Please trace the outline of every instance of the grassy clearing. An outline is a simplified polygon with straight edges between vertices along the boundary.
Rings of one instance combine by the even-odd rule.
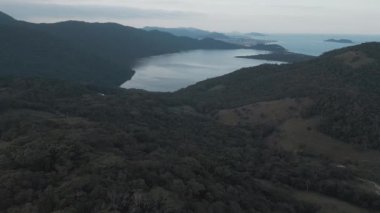
[[[359,68],[366,65],[374,62],[375,60],[371,58],[368,57],[365,53],[358,51],[349,51],[347,52],[336,56],[336,58],[341,60],[346,64],[352,67],[353,68]]]
[[[301,191],[294,191],[294,196],[301,201],[307,202],[319,205],[321,209],[320,209],[318,213],[374,213],[377,211],[369,211],[365,209],[357,207],[346,202],[330,197],[316,193]]]
[[[224,124],[233,126],[241,124],[253,126],[263,124],[277,126],[289,119],[295,117],[301,117],[302,111],[311,106],[313,102],[311,99],[305,98],[300,99],[284,99],[266,102],[260,102],[232,109],[222,110],[217,114],[218,121]]]
[[[302,116],[303,112],[313,105],[312,100],[305,98],[303,99],[285,99],[267,102],[260,102],[232,109],[222,110],[217,114],[218,121],[224,124],[233,126],[242,125],[247,126],[268,125],[274,127],[275,131],[265,139],[267,143],[285,150],[299,153],[303,153],[314,156],[328,158],[336,165],[337,169],[352,169],[358,176],[357,181],[353,182],[354,186],[372,193],[379,193],[378,184],[380,181],[380,151],[364,150],[357,146],[340,141],[320,132],[318,128],[321,119],[316,117],[307,119]],[[323,207],[321,212],[364,212],[359,209],[341,201],[310,193],[308,194],[301,194],[307,192],[299,192],[300,195],[311,200],[319,200]]]
[[[268,136],[267,141],[283,148],[289,151],[302,152],[318,156],[321,155],[330,159],[336,163],[338,167],[349,167],[362,176],[376,182],[380,182],[380,152],[369,150],[363,150],[355,146],[332,138],[318,131],[318,127],[319,119],[317,118],[311,119],[293,118],[288,120],[278,127],[277,131],[269,137]]]

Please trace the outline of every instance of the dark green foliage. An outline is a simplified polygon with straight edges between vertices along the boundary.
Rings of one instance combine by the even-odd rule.
[[[324,132],[348,142],[360,144],[368,148],[379,148],[379,81],[380,44],[373,43],[331,52],[311,61],[287,65],[267,65],[244,69],[228,75],[205,81],[173,94],[106,88],[90,85],[78,85],[66,82],[24,77],[39,73],[42,77],[59,78],[97,84],[110,85],[121,81],[122,67],[127,66],[132,58],[196,47],[220,48],[221,43],[212,40],[198,41],[180,39],[164,33],[154,32],[148,33],[112,24],[91,24],[76,22],[68,22],[50,25],[34,25],[19,22],[15,25],[0,25],[0,35],[2,39],[1,64],[7,65],[2,73],[23,76],[23,78],[0,78],[0,212],[26,212],[30,213],[67,212],[131,212],[135,213],[154,212],[216,212],[290,212],[318,212],[318,206],[300,201],[291,193],[298,190],[318,193],[336,198],[369,209],[380,210],[379,195],[356,186],[358,174],[349,168],[337,168],[336,164],[323,158],[285,151],[268,146],[262,140],[276,130],[270,125],[260,125],[252,129],[220,125],[208,114],[224,108],[230,108],[261,101],[293,97],[310,97],[317,103],[309,113],[321,115],[325,120],[320,127]],[[336,58],[348,51],[360,51],[359,57],[349,61]],[[112,65],[112,72],[109,77],[102,70]],[[147,45],[142,49],[138,49],[138,45]],[[19,51],[25,47],[25,54]],[[169,41],[176,43],[170,47]],[[118,41],[118,45],[109,41]]]
[[[103,57],[109,60],[122,64],[134,62],[135,59],[154,55],[176,52],[182,50],[203,49],[228,49],[239,48],[239,46],[226,43],[210,39],[199,40],[183,37],[177,37],[167,33],[156,31],[147,32],[147,31],[115,24],[88,23],[82,22],[71,21],[62,23],[35,25],[32,27],[42,30],[62,39],[74,43],[79,47]]]
[[[324,116],[325,120],[321,127],[323,131],[337,138],[347,142],[364,145],[362,147],[380,149],[380,133],[379,129],[380,103],[380,43],[367,43],[326,53],[320,57],[310,61],[286,65],[263,65],[252,68],[246,68],[230,74],[198,83],[174,94],[175,99],[180,99],[184,102],[193,106],[204,112],[211,112],[219,109],[236,107],[255,102],[297,97],[310,97],[317,103],[312,113]],[[340,57],[348,52],[357,52],[364,64],[357,67],[350,66],[351,61],[346,61]]]
[[[71,21],[53,24],[34,24],[15,20],[1,12],[0,17],[0,76],[27,76],[66,80],[105,86],[118,86],[131,78],[135,72],[131,69],[138,58],[160,54],[196,49],[227,49],[240,48],[238,46],[210,39],[199,40],[175,36],[157,31],[149,32],[116,24],[108,23],[107,24],[78,22]]]
[[[41,77],[53,79],[62,79],[102,85],[107,85],[111,86],[121,84],[127,79],[131,77],[132,70],[125,66],[119,66],[111,62],[93,54],[77,49],[70,43],[63,41],[43,32],[18,25],[0,25],[0,72],[2,76],[28,76]]]
[[[329,39],[325,40],[325,42],[329,42],[340,43],[354,43],[354,42],[348,39]]]
[[[312,56],[302,54],[294,53],[293,53],[285,51],[279,51],[281,52],[277,52],[268,54],[262,54],[250,56],[236,56],[239,58],[255,59],[264,60],[276,61],[292,63],[297,62],[307,61],[312,59],[316,57]]]
[[[336,168],[327,161],[314,159],[269,148],[246,131],[219,125],[202,114],[181,112],[174,109],[179,107],[168,102],[164,94],[155,94],[138,91],[128,91],[79,86],[57,81],[22,79],[1,79],[0,84],[0,181],[0,209],[9,212],[51,212],[55,211],[76,212],[316,212],[318,207],[298,201],[289,194],[289,187],[305,190],[320,192],[371,208],[378,208],[364,191],[354,200],[341,194],[341,189],[359,192],[348,185],[354,176],[349,170],[336,171]]]
[[[341,140],[360,145],[366,149],[380,149],[380,107],[380,97],[377,95],[367,94],[365,95],[357,93],[338,92],[333,94],[320,97],[314,109],[314,113],[323,114],[325,118],[321,126],[322,131]]]
[[[251,47],[252,48],[258,50],[262,50],[276,52],[283,52],[288,51],[285,48],[279,45],[275,44],[258,44]]]
[[[196,39],[211,38],[215,37],[220,38],[227,38],[229,37],[225,35],[220,33],[207,31],[199,29],[193,28],[173,28],[153,27],[145,27],[142,29],[149,31],[158,31],[165,32],[178,36],[188,37]]]
[[[12,17],[0,11],[0,24],[6,24],[11,23],[16,21],[16,20],[12,18]]]

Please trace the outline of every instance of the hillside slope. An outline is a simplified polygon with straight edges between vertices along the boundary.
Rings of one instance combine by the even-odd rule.
[[[35,77],[40,77],[54,79],[63,79],[78,82],[112,86],[121,84],[131,77],[133,73],[131,69],[125,66],[118,65],[98,56],[76,48],[73,44],[54,37],[44,32],[15,25],[0,25],[0,75],[4,76]]]
[[[199,49],[232,49],[241,47],[210,39],[198,40],[174,36],[166,33],[146,31],[111,23],[91,23],[71,21],[53,24],[34,24],[15,20],[2,12],[0,18],[1,53],[0,68],[0,75],[5,76],[13,75],[18,76],[32,76],[53,78],[107,86],[118,86],[131,78],[135,71],[131,69],[137,59],[143,57],[186,50]]]
[[[177,36],[190,37],[190,38],[199,39],[206,38],[211,35],[209,34],[215,33],[209,31],[193,28],[172,28],[154,27],[149,26],[147,27],[142,28],[147,31],[156,31],[167,32]]]
[[[359,212],[380,209],[376,193],[364,187],[356,178],[357,171],[349,169],[337,169],[335,164],[327,160],[272,148],[266,145],[260,136],[244,129],[223,125],[204,115],[195,112],[192,108],[170,103],[164,95],[133,91],[107,89],[89,86],[85,87],[62,82],[33,79],[0,79],[0,86],[0,210],[6,212],[52,212],[56,211],[71,212],[206,212],[318,212],[323,206],[318,202],[304,199],[298,195],[302,192],[310,196],[319,196],[328,201]]]
[[[16,20],[12,17],[0,11],[0,24],[2,24],[16,22]]]
[[[73,21],[61,22],[63,23],[35,25],[35,28],[42,30],[67,41],[74,43],[81,48],[101,56],[119,63],[132,62],[138,58],[174,52],[186,50],[199,49],[230,49],[239,48],[239,46],[225,43],[211,39],[206,39],[200,40],[183,37],[178,37],[167,33],[156,31],[147,32],[147,31],[111,23],[90,23]]]
[[[231,108],[262,101],[267,101],[288,98],[301,98],[305,97],[312,98],[316,103],[313,113],[325,115],[327,120],[322,126],[325,131],[338,138],[368,147],[380,149],[379,139],[380,135],[379,126],[380,86],[380,43],[368,43],[357,46],[342,49],[324,54],[320,57],[310,61],[286,65],[264,65],[253,68],[246,68],[224,76],[204,81],[177,92],[174,97],[181,99],[186,103],[195,106],[201,111],[208,112],[226,108]]]
[[[173,94],[153,93],[134,90],[114,89],[49,80],[24,78],[0,78],[0,212],[170,212],[268,212],[311,213],[334,212],[372,213],[380,211],[379,194],[380,170],[378,145],[379,91],[379,43],[371,43],[330,52],[311,61],[286,65],[266,65],[255,68],[244,69],[222,77],[205,81]]]

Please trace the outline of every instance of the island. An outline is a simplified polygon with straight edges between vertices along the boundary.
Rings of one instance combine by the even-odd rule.
[[[256,59],[263,60],[275,61],[291,63],[306,61],[313,59],[315,56],[306,55],[304,54],[294,53],[286,51],[282,51],[280,52],[276,52],[267,54],[263,54],[248,56],[236,56],[236,58]]]
[[[344,44],[351,43],[355,43],[351,40],[347,39],[328,39],[326,40],[325,41],[325,42],[329,42],[340,43],[346,43]]]

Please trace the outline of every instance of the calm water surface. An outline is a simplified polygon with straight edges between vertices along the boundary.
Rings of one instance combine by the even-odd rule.
[[[284,47],[292,52],[301,53],[305,54],[310,55],[318,56],[325,52],[349,46],[357,45],[366,42],[370,42],[375,41],[380,42],[380,35],[345,35],[333,34],[329,35],[309,34],[273,34],[263,37],[255,37],[255,38],[267,40],[273,40],[277,41],[276,43]],[[346,44],[330,42],[324,42],[328,39],[348,39],[354,42]]]
[[[244,67],[256,66],[265,63],[277,63],[268,61],[236,58],[234,56],[254,55],[267,53],[263,51],[241,49],[239,50],[198,50],[158,56],[143,59],[137,63],[134,69],[136,73],[131,80],[122,85],[123,88],[133,88],[142,89],[150,91],[175,91],[200,81],[210,78],[223,75]],[[273,34],[263,37],[258,37],[258,39],[271,40],[276,40],[276,43],[283,46],[292,52],[300,53],[317,56],[327,51],[340,48],[359,44],[365,42],[376,41],[380,41],[380,35],[326,35],[304,34]],[[344,44],[328,42],[323,41],[330,38],[341,39],[351,39],[354,43],[352,44]]]
[[[266,63],[277,63],[263,60],[246,59],[236,58],[234,56],[239,56],[263,54],[268,52],[255,50],[240,49],[236,50],[197,50],[157,56],[146,58],[139,61],[134,68],[136,73],[131,80],[125,83],[120,87],[127,88],[131,88],[142,89],[150,91],[158,91],[162,92],[175,91],[206,79],[223,75],[244,67],[248,67],[255,66]]]

